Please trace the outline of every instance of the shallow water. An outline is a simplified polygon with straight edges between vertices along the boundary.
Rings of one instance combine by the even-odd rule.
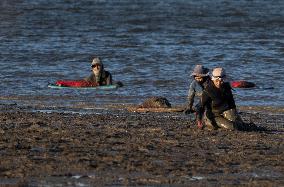
[[[283,65],[284,53],[284,2],[279,0],[272,1],[256,0],[225,1],[221,0],[213,1],[204,0],[198,1],[172,0],[157,1],[107,0],[85,1],[63,0],[2,0],[0,4],[0,50],[1,102],[14,102],[7,96],[13,96],[17,98],[17,103],[24,104],[21,99],[32,96],[35,101],[39,98],[46,97],[47,105],[52,106],[54,101],[63,96],[62,106],[80,102],[103,103],[139,103],[149,96],[165,96],[172,104],[180,104],[185,102],[190,80],[189,75],[195,64],[203,64],[211,68],[218,66],[224,67],[229,75],[229,80],[235,80],[244,79],[255,83],[259,87],[254,89],[235,90],[234,94],[238,105],[261,105],[284,106],[283,88],[282,84],[284,71]],[[59,79],[80,79],[89,75],[91,58],[96,55],[101,56],[106,68],[112,73],[115,81],[122,81],[125,86],[117,90],[109,91],[47,89],[48,82],[54,82]],[[273,87],[275,89],[264,89]]]

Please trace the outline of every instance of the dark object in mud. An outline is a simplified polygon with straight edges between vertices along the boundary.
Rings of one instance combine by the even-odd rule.
[[[256,131],[261,132],[267,131],[269,130],[264,127],[258,126],[256,124],[252,123],[244,123],[240,125],[236,128],[240,131],[245,131],[250,132],[248,131],[253,131],[258,132]]]
[[[171,108],[171,104],[170,103],[166,98],[162,97],[153,97],[146,99],[140,106],[139,104],[139,108]]]
[[[118,81],[114,84],[117,85],[119,87],[123,87],[123,83],[120,81]]]

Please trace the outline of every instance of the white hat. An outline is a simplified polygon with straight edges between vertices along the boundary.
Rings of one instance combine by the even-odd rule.
[[[227,77],[226,76],[226,74],[224,69],[220,67],[216,67],[218,68],[214,68],[212,72],[212,78],[213,80],[223,78]]]
[[[95,57],[92,62],[91,65],[92,66],[96,64],[102,64],[100,58],[96,57]]]

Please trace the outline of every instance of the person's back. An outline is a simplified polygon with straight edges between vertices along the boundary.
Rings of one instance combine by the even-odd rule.
[[[94,58],[91,64],[92,70],[92,74],[88,77],[83,80],[85,80],[95,85],[99,86],[108,85],[112,85],[112,76],[110,72],[104,70],[104,68],[103,64],[99,58]]]

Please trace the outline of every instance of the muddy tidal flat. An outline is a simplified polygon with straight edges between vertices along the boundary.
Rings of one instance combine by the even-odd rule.
[[[282,109],[274,111],[246,108],[240,110],[240,114],[245,122],[255,125],[260,128],[245,131],[209,130],[198,130],[195,125],[193,117],[179,112],[166,113],[148,112],[144,113],[130,112],[125,109],[94,109],[87,112],[70,112],[25,108],[8,105],[2,105],[0,111],[0,185],[21,186],[85,186],[108,185],[174,185],[197,186],[243,185],[258,186],[284,186],[284,113]]]

